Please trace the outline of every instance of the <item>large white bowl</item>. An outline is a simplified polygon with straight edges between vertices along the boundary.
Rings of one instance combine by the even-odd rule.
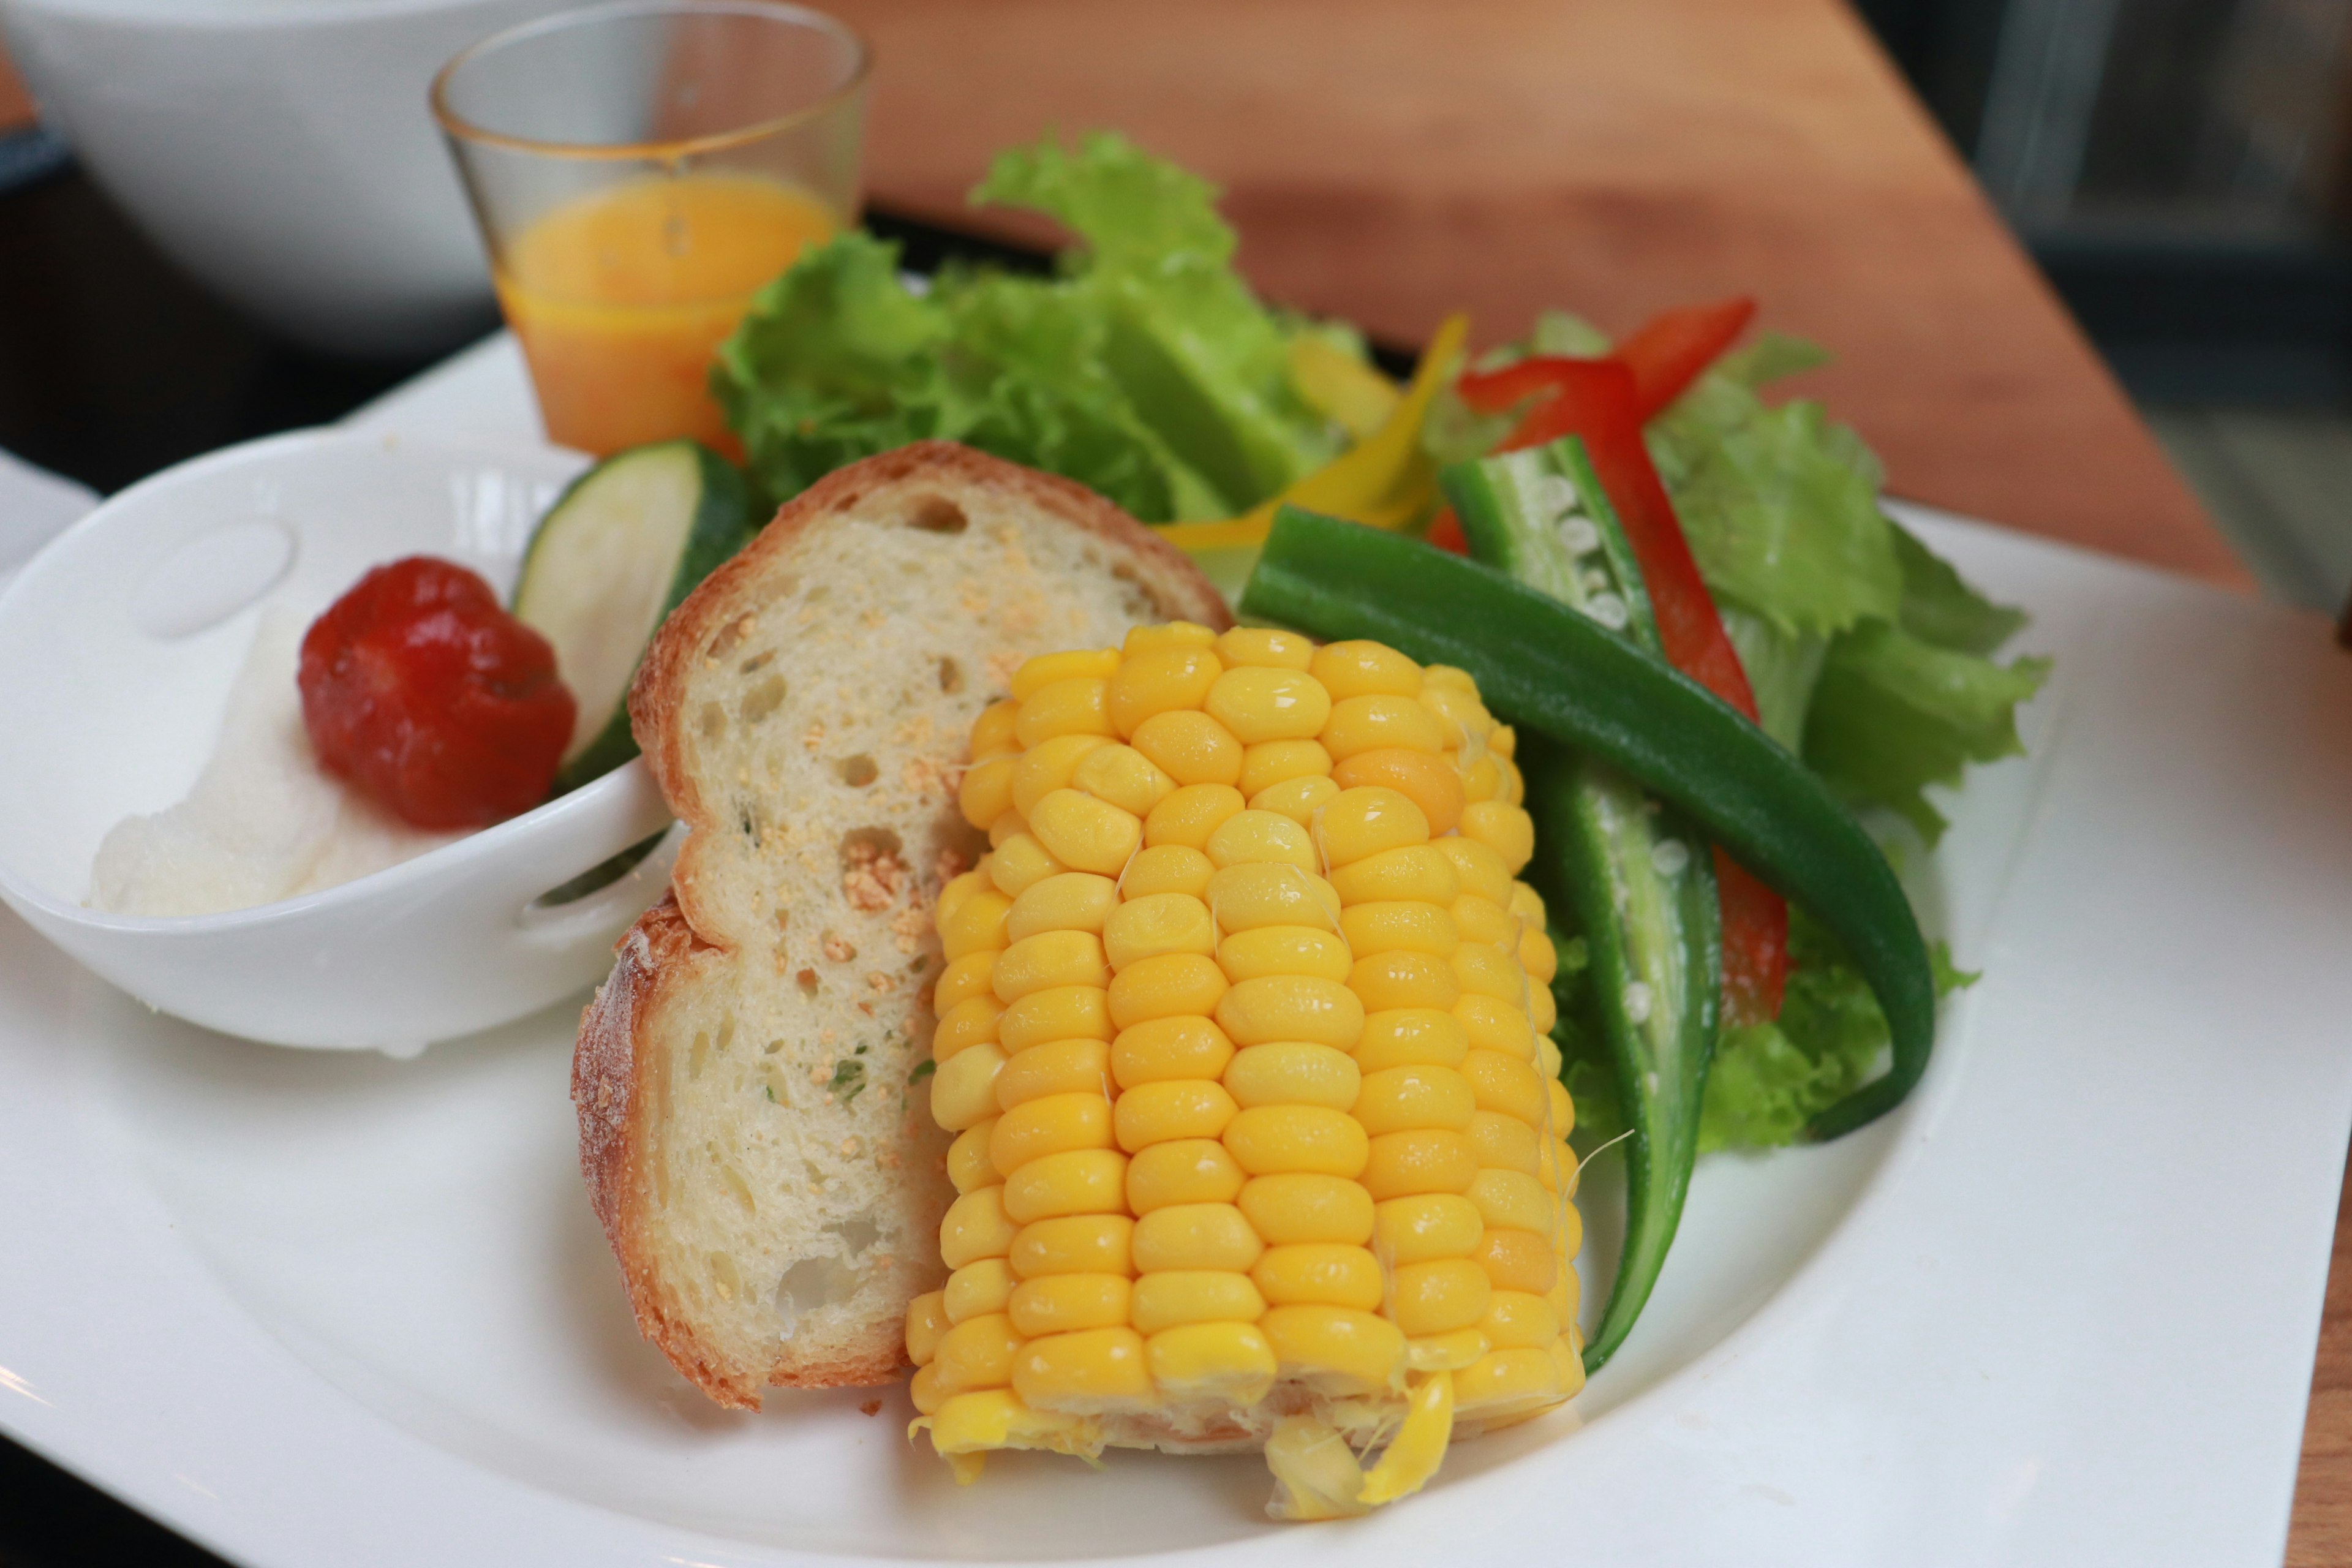
[[[510,25],[566,7],[578,0],[0,0],[0,26],[41,108],[100,184],[162,247],[202,281],[254,318],[310,346],[348,353],[423,357],[488,327],[494,307],[484,257],[453,166],[430,117],[425,98],[433,74],[460,49]]]
[[[669,814],[638,762],[540,808],[341,887],[231,913],[178,919],[107,915],[82,907],[100,839],[123,816],[155,812],[183,798],[213,751],[230,688],[267,605],[314,617],[371,565],[420,552],[470,565],[505,591],[537,517],[587,459],[555,448],[432,447],[378,433],[331,430],[275,437],[203,457],[141,482],[92,512],[36,558],[0,596],[0,900],[75,958],[152,1006],[222,1031],[284,1045],[405,1050],[530,1013],[602,977],[616,937],[665,888],[673,840],[620,880],[577,900],[549,905],[539,898],[659,830]]]

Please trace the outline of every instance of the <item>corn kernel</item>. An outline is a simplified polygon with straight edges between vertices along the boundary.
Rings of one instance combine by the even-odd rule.
[[[1239,1208],[1230,1204],[1169,1205],[1134,1221],[1133,1260],[1139,1272],[1202,1269],[1247,1271],[1263,1253],[1265,1245]]]
[[[1125,654],[1129,660],[1140,655],[1170,647],[1214,647],[1218,633],[1201,624],[1180,620],[1163,623],[1141,625],[1129,629],[1123,645]]]
[[[975,761],[990,760],[999,755],[1017,753],[1020,748],[1014,731],[1019,707],[1019,701],[1008,699],[992,704],[976,719],[971,736],[971,755]]]
[[[1433,837],[1451,833],[1458,823],[1466,801],[1460,774],[1443,755],[1401,747],[1383,747],[1358,752],[1335,765],[1331,777],[1341,789],[1376,785],[1393,789],[1412,799],[1423,811]]]
[[[1516,876],[1533,856],[1533,823],[1522,807],[1498,800],[1491,800],[1465,806],[1459,834],[1493,848],[1510,875]]]
[[[1006,1177],[1003,1199],[1007,1216],[1021,1224],[1065,1215],[1114,1213],[1124,1205],[1126,1156],[1113,1150],[1079,1149],[1046,1155],[1023,1163]]]
[[[1153,1392],[1141,1338],[1130,1328],[1107,1327],[1034,1339],[1023,1347],[1013,1370],[1013,1387],[1033,1409],[1086,1415],[1113,1405],[1150,1401]]]
[[[1501,762],[1492,755],[1479,755],[1463,766],[1462,784],[1465,805],[1498,798],[1502,788]]]
[[[1392,1199],[1375,1205],[1375,1247],[1391,1266],[1474,1256],[1485,1237],[1485,1222],[1478,1205],[1468,1197],[1448,1194],[1430,1194]]]
[[[1120,1094],[1114,1108],[1114,1123],[1119,1146],[1131,1153],[1168,1141],[1215,1138],[1222,1133],[1237,1110],[1232,1096],[1216,1081],[1177,1079],[1142,1085]]]
[[[1285,864],[1236,865],[1215,872],[1204,895],[1220,931],[1229,935],[1274,925],[1303,925],[1337,932],[1341,902],[1330,886],[1319,877]]]
[[[1411,1064],[1456,1068],[1464,1061],[1470,1047],[1461,1022],[1451,1013],[1433,1008],[1405,1008],[1379,1011],[1369,1015],[1354,1058],[1360,1071],[1370,1073]]]
[[[1538,1077],[1533,1065],[1497,1052],[1481,1050],[1469,1053],[1462,1068],[1462,1076],[1475,1095],[1477,1109],[1499,1112],[1541,1127],[1549,1109],[1543,1080]]]
[[[1008,1177],[1034,1160],[1070,1151],[1109,1150],[1114,1146],[1110,1101],[1098,1092],[1051,1095],[1026,1101],[996,1119],[986,1144],[990,1167],[1001,1177]]]
[[[1338,1394],[1386,1393],[1401,1374],[1405,1352],[1404,1336],[1395,1324],[1362,1310],[1303,1304],[1270,1308],[1258,1324],[1276,1352],[1283,1375],[1297,1375]]]
[[[1247,1273],[1227,1270],[1167,1270],[1145,1274],[1135,1282],[1132,1300],[1133,1326],[1147,1335],[1195,1322],[1254,1322],[1265,1310],[1266,1302]]]
[[[1310,668],[1317,650],[1313,640],[1301,634],[1276,628],[1235,627],[1220,636],[1216,647],[1219,657],[1228,668],[1274,668],[1305,671]]]
[[[1530,988],[1528,998],[1528,1016],[1532,1028],[1538,1035],[1548,1036],[1558,1024],[1557,1003],[1549,986]]]
[[[1107,745],[1087,754],[1071,774],[1071,786],[1141,818],[1177,786],[1175,781],[1135,749],[1123,745]]]
[[[1514,758],[1516,754],[1516,731],[1511,726],[1498,724],[1486,737],[1488,747],[1505,759]]]
[[[1422,1009],[1451,1010],[1460,997],[1460,983],[1450,963],[1422,953],[1398,950],[1362,958],[1352,967],[1349,984],[1368,1011]]]
[[[1335,701],[1325,727],[1318,735],[1338,765],[1362,752],[1391,748],[1405,749],[1437,755],[1443,752],[1445,738],[1437,720],[1412,698],[1390,695],[1362,695]]]
[[[1099,932],[1118,902],[1118,886],[1111,878],[1087,872],[1063,872],[1033,883],[1017,896],[1006,920],[1006,935],[1014,943],[1044,931],[1064,930]]]
[[[1040,1044],[1065,1038],[1087,1037],[1109,1040],[1115,1032],[1109,1018],[1106,989],[1099,985],[1070,985],[1051,987],[1028,994],[1008,1006],[997,1024],[998,1038],[1007,1051],[1015,1054]]]
[[[937,1400],[930,1430],[936,1450],[948,1458],[960,1485],[978,1479],[980,1463],[988,1449],[1019,1447],[1082,1455],[1093,1452],[1100,1440],[1082,1417],[1030,1409],[1012,1390],[997,1389],[961,1394]],[[955,1461],[961,1456],[970,1456],[961,1465]]]
[[[1493,1349],[1546,1349],[1559,1335],[1559,1324],[1549,1304],[1538,1294],[1530,1294],[1497,1287],[1492,1293],[1489,1309],[1478,1326]]]
[[[1130,743],[1181,785],[1217,784],[1232,787],[1241,776],[1243,749],[1240,742],[1211,715],[1194,710],[1170,710],[1145,720],[1134,731]]]
[[[1398,792],[1381,787],[1344,790],[1324,808],[1317,826],[1317,836],[1327,862],[1332,868],[1344,868],[1382,851],[1427,842],[1427,820],[1416,805]]]
[[[1147,1343],[1147,1357],[1152,1381],[1164,1397],[1174,1399],[1219,1398],[1244,1407],[1264,1397],[1277,1373],[1277,1359],[1262,1331],[1252,1324],[1225,1321],[1198,1323],[1169,1329],[1153,1335]]]
[[[1250,979],[1232,985],[1215,1005],[1214,1016],[1230,1038],[1239,1047],[1286,1040],[1318,1043],[1350,1051],[1361,1033],[1365,1009],[1355,992],[1342,983],[1298,975]]]
[[[1029,658],[1014,671],[1010,687],[1013,700],[1022,702],[1046,686],[1072,678],[1107,679],[1120,668],[1121,655],[1114,649],[1082,649],[1048,653]]]
[[[1315,1304],[1377,1310],[1385,1295],[1381,1271],[1371,1252],[1361,1247],[1329,1243],[1302,1243],[1270,1247],[1253,1268],[1249,1276],[1267,1301],[1276,1305]]]
[[[1349,1177],[1302,1172],[1256,1176],[1244,1185],[1236,1203],[1261,1237],[1273,1246],[1321,1241],[1362,1246],[1374,1236],[1375,1204],[1359,1183]]]
[[[983,1043],[969,1047],[938,1068],[931,1079],[930,1106],[935,1121],[945,1131],[960,1132],[998,1113],[993,1079],[1008,1058],[996,1044]]]
[[[947,1323],[956,1324],[982,1315],[1004,1311],[1015,1283],[1007,1260],[999,1257],[973,1262],[951,1273],[941,1297]],[[910,1308],[910,1333],[913,1318]]]
[[[1103,931],[1106,952],[1113,970],[1123,971],[1141,960],[1171,953],[1191,953],[1207,957],[1216,951],[1216,931],[1207,905],[1200,899],[1184,892],[1129,896],[1110,917]]]
[[[1405,1265],[1393,1269],[1393,1319],[1407,1336],[1437,1334],[1474,1326],[1486,1316],[1491,1303],[1492,1287],[1486,1272],[1475,1261],[1454,1258]]]
[[[1180,845],[1197,850],[1203,848],[1211,834],[1228,818],[1246,808],[1240,792],[1224,784],[1202,784],[1181,787],[1154,807],[1145,822],[1145,844],[1153,847]]]
[[[926,1365],[935,1358],[939,1341],[951,1324],[943,1292],[933,1291],[918,1297],[908,1305],[905,1329],[905,1344],[909,1360],[919,1366]]]
[[[1013,809],[1026,819],[1039,801],[1055,790],[1070,787],[1077,768],[1093,752],[1108,748],[1114,742],[1100,735],[1062,736],[1029,749],[1021,755],[1013,772],[1012,790]]]
[[[940,1225],[940,1247],[942,1258],[949,1269],[960,1268],[982,1258],[1009,1256],[1014,1248],[1019,1229],[1003,1212],[1002,1185],[988,1185],[963,1194],[950,1207]]]
[[[1549,1237],[1523,1230],[1497,1230],[1486,1233],[1472,1260],[1484,1270],[1495,1289],[1521,1291],[1538,1295],[1552,1287],[1559,1263]]]
[[[1548,1076],[1543,1080],[1547,1096],[1548,1131],[1554,1137],[1564,1138],[1573,1131],[1575,1124],[1574,1107],[1566,1089],[1557,1077]],[[1544,1043],[1550,1044],[1548,1038]]]
[[[987,841],[992,851],[998,849],[1008,840],[1027,834],[1027,824],[1016,809],[1002,814],[988,830]],[[992,856],[984,858],[990,861],[992,880],[995,874]]]
[[[1566,1397],[1576,1390],[1564,1386],[1561,1370],[1547,1349],[1517,1348],[1496,1351],[1456,1375],[1456,1410],[1483,1410],[1528,1404],[1538,1408]],[[1576,1374],[1580,1388],[1580,1366]]]
[[[1354,1059],[1331,1047],[1301,1042],[1278,1042],[1253,1046],[1234,1055],[1223,1071],[1223,1082],[1239,1107],[1289,1105],[1317,1106],[1345,1112],[1353,1107],[1360,1089],[1361,1075]]]
[[[942,1018],[964,1001],[975,996],[992,995],[992,979],[994,958],[993,951],[968,954],[947,965],[933,986],[932,1008]]]
[[[1211,958],[1196,953],[1169,953],[1133,962],[1114,977],[1107,996],[1112,1020],[1121,1030],[1150,1020],[1181,1016],[1207,1016],[1216,1009],[1229,988],[1223,975]]]
[[[939,922],[944,957],[951,963],[974,952],[1001,949],[1005,946],[1004,921],[1013,900],[994,890],[984,889],[970,895],[957,909],[952,917]]]
[[[1206,712],[1245,746],[1274,741],[1311,740],[1320,732],[1330,715],[1331,700],[1322,686],[1307,672],[1261,667],[1244,667],[1227,670],[1214,682],[1202,704]]]
[[[1107,681],[1100,678],[1074,677],[1049,682],[1022,700],[1015,726],[1015,738],[1026,748],[1057,737],[1078,734],[1109,736],[1116,733],[1106,708]]]
[[[1432,846],[1453,864],[1458,877],[1458,893],[1484,898],[1500,908],[1507,909],[1514,889],[1513,875],[1496,850],[1475,839],[1456,834],[1439,839]]]
[[[1502,907],[1485,898],[1471,894],[1465,894],[1453,901],[1450,910],[1461,940],[1503,946],[1516,943],[1522,933],[1522,923]]]
[[[1007,1312],[1013,1326],[1021,1333],[1034,1336],[1122,1325],[1128,1322],[1131,1309],[1131,1281],[1122,1274],[1063,1273],[1020,1282],[1009,1292]]]
[[[1013,1358],[1022,1342],[1006,1315],[991,1313],[951,1326],[940,1338],[931,1365],[939,1389],[947,1394],[1004,1386],[1010,1380]]]
[[[1015,899],[1035,884],[1064,873],[1066,868],[1023,826],[1020,831],[1007,835],[1002,843],[995,846],[987,861],[992,882],[1006,898]],[[1007,816],[999,822],[1018,821],[1016,816]]]
[[[1232,1042],[1212,1019],[1195,1015],[1180,1014],[1140,1022],[1120,1032],[1112,1046],[1110,1062],[1114,1081],[1124,1090],[1146,1084],[1178,1079],[1216,1079],[1235,1054]]]
[[[1556,1200],[1533,1175],[1516,1170],[1481,1169],[1465,1194],[1478,1208],[1486,1226],[1491,1229],[1517,1229],[1548,1236],[1554,1226],[1559,1206]]]
[[[1273,812],[1246,809],[1226,819],[1210,835],[1203,847],[1213,863],[1221,869],[1243,864],[1285,864],[1311,874],[1319,868],[1320,862],[1308,830],[1294,819]]]
[[[1524,1121],[1495,1112],[1480,1111],[1474,1115],[1465,1132],[1475,1152],[1475,1163],[1481,1168],[1520,1172],[1541,1180],[1548,1165],[1542,1135]]]
[[[1522,1004],[1528,993],[1526,978],[1514,955],[1503,949],[1482,943],[1463,943],[1453,955],[1453,964],[1463,993],[1490,996],[1516,1006]]]
[[[1029,816],[1031,833],[1063,866],[1113,877],[1118,874],[1141,843],[1142,825],[1133,814],[1075,789],[1060,789],[1042,798]]]
[[[1471,1089],[1459,1072],[1450,1068],[1414,1065],[1391,1068],[1366,1076],[1352,1114],[1373,1139],[1390,1133],[1433,1128],[1464,1129],[1477,1108]]]
[[[1137,899],[1161,893],[1183,893],[1204,898],[1215,868],[1202,850],[1175,844],[1164,844],[1140,849],[1118,879],[1123,897]]]
[[[1388,900],[1421,901],[1445,907],[1454,903],[1459,889],[1459,875],[1444,847],[1455,841],[1450,838],[1434,843],[1412,843],[1374,853],[1332,872],[1331,883],[1343,905]]]
[[[1248,797],[1250,809],[1283,816],[1311,830],[1315,815],[1339,794],[1339,787],[1328,777],[1302,777],[1270,786]]]
[[[1525,791],[1524,775],[1511,760],[1498,759],[1500,783],[1496,798],[1513,806],[1524,805]]]
[[[1243,773],[1237,784],[1244,795],[1254,795],[1276,784],[1305,778],[1327,778],[1332,770],[1331,759],[1320,743],[1309,738],[1265,741],[1245,747]]]
[[[1461,1026],[1471,1048],[1489,1050],[1521,1060],[1534,1060],[1536,1034],[1526,1013],[1511,1002],[1475,992],[1460,997],[1450,1010]]]
[[[1077,1273],[1131,1274],[1131,1244],[1134,1220],[1119,1215],[1094,1215],[1045,1219],[1020,1226],[1010,1243],[1009,1255],[1014,1273],[1025,1280],[1054,1275]],[[982,1192],[998,1194],[1003,1188],[987,1188]]]
[[[1564,1070],[1564,1061],[1558,1041],[1549,1035],[1536,1037],[1536,1061],[1539,1073],[1548,1080],[1559,1080]]]
[[[998,958],[992,982],[995,996],[1009,1005],[1035,992],[1076,986],[1106,986],[1111,978],[1099,936],[1083,930],[1050,930],[1036,933],[1011,944]]]
[[[1223,1142],[1240,1165],[1253,1175],[1303,1173],[1353,1178],[1360,1174],[1369,1156],[1368,1138],[1360,1124],[1345,1113],[1318,1105],[1258,1106],[1235,1112],[1223,1131]]]
[[[1344,983],[1352,968],[1349,944],[1332,933],[1308,926],[1279,925],[1260,927],[1231,935],[1217,944],[1214,956],[1228,980],[1236,984],[1252,979],[1295,974]],[[993,1031],[993,1016],[988,1020],[988,1030]]]
[[[1319,682],[1326,686],[1335,701],[1368,695],[1386,695],[1412,698],[1421,692],[1425,679],[1421,667],[1408,656],[1381,643],[1367,640],[1348,640],[1329,643],[1315,650],[1310,668]]]
[[[929,1366],[919,1367],[909,1381],[909,1399],[919,1415],[929,1415],[941,1408],[948,1397],[938,1387],[936,1373]],[[983,1395],[967,1395],[962,1397],[987,1397]]]
[[[1551,1192],[1572,1192],[1579,1167],[1573,1152],[1565,1142],[1547,1138],[1538,1133],[1536,1177]]]
[[[1435,903],[1417,901],[1389,900],[1356,904],[1343,910],[1341,925],[1349,947],[1359,958],[1394,951],[1412,951],[1442,959],[1452,958],[1461,942],[1450,913]]]
[[[1213,1138],[1164,1142],[1136,1152],[1129,1161],[1127,1179],[1129,1209],[1139,1217],[1176,1204],[1235,1202],[1248,1178],[1223,1143]]]
[[[1370,1139],[1367,1160],[1360,1178],[1367,1192],[1377,1201],[1419,1194],[1465,1192],[1479,1168],[1475,1147],[1464,1132],[1442,1127],[1391,1131]]]
[[[1457,1371],[1475,1363],[1489,1352],[1490,1344],[1480,1329],[1473,1327],[1440,1334],[1422,1336],[1408,1341],[1408,1367],[1414,1372]]]
[[[992,994],[969,998],[942,1013],[933,1033],[933,1057],[936,1061],[945,1062],[970,1046],[996,1041],[998,1034],[998,1022],[1005,1007]]]
[[[990,1153],[994,1131],[1001,1119],[992,1117],[961,1131],[951,1142],[948,1155],[948,1173],[959,1194],[1001,1183],[1002,1176],[993,1164]]]
[[[1494,721],[1465,673],[1460,684],[1450,680],[1430,682],[1424,673],[1424,683],[1417,698],[1445,728],[1451,749],[1472,737],[1482,739],[1493,729]]]
[[[1005,811],[1013,808],[1012,785],[1017,759],[1009,753],[977,764],[966,772],[959,786],[959,808],[968,824],[984,832]]]
[[[1224,668],[1213,651],[1205,646],[1168,647],[1130,657],[1108,680],[1108,711],[1119,735],[1131,736],[1145,721],[1160,713],[1198,709]]]
[[[1550,1238],[1561,1259],[1572,1260],[1581,1250],[1583,1232],[1580,1212],[1572,1202],[1559,1205],[1560,1220],[1559,1226]]]

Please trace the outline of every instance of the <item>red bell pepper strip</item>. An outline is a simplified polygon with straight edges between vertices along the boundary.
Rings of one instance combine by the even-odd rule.
[[[1627,365],[1633,376],[1638,414],[1644,424],[1675,402],[1739,336],[1755,316],[1757,306],[1753,298],[1741,296],[1708,304],[1682,307],[1660,313],[1616,346],[1612,356]]]
[[[1451,506],[1441,509],[1433,520],[1424,536],[1426,542],[1449,552],[1465,556],[1469,554],[1468,542],[1458,517]]]
[[[1643,443],[1634,374],[1622,362],[1546,357],[1462,377],[1456,388],[1472,409],[1493,414],[1539,396],[1505,443],[1505,451],[1537,446],[1572,433],[1579,436],[1615,509],[1648,591],[1666,660],[1753,721],[1758,717],[1753,693]],[[1733,862],[1717,856],[1724,940],[1726,1018],[1734,1023],[1765,1022],[1777,1016],[1787,978],[1787,910],[1780,897]]]

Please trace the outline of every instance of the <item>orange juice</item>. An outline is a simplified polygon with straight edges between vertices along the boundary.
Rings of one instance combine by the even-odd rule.
[[[782,272],[808,247],[830,238],[841,226],[838,215],[805,191],[753,175],[704,173],[632,181],[562,205],[536,220],[509,248],[497,273],[499,298],[528,359],[551,440],[601,456],[640,444],[689,435],[733,456],[740,453],[705,384],[715,351],[740,320],[756,290]]]

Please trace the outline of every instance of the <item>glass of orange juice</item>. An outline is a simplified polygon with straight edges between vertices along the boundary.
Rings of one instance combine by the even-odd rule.
[[[856,218],[868,49],[854,31],[823,14],[771,0],[625,0],[558,14],[499,34],[455,58],[434,82],[431,105],[450,142],[487,242],[501,307],[526,355],[550,439],[601,456],[643,443],[689,436],[740,456],[707,387],[710,362],[761,287]]]

